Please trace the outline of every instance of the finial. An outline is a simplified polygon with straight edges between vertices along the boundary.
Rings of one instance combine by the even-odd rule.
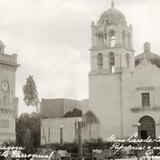
[[[151,51],[151,44],[149,42],[145,42],[144,45],[144,52],[146,53],[150,53]]]
[[[150,43],[149,42],[145,42],[144,45],[144,51],[143,55],[142,60],[143,63],[141,64],[146,64],[150,63],[149,58],[149,53],[151,52],[150,47]]]
[[[112,0],[111,5],[112,10],[114,7],[114,1]]]

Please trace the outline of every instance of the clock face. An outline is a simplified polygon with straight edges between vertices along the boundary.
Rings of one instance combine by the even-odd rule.
[[[4,92],[8,92],[9,88],[9,84],[7,80],[3,80],[5,81],[2,81],[2,89]]]

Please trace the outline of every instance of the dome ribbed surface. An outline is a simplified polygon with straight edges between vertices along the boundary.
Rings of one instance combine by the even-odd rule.
[[[139,62],[140,64],[142,60],[146,58],[146,60],[150,61],[151,63],[152,64],[153,64],[160,68],[160,56],[153,53],[141,53],[141,54],[136,56],[135,59],[135,64],[136,66],[139,65]]]
[[[109,9],[103,13],[102,14],[99,20],[100,25],[101,24],[105,23],[110,24],[121,24],[126,23],[126,20],[124,15],[118,10],[114,8],[111,8]]]

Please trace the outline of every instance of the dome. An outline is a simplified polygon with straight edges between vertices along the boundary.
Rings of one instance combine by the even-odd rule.
[[[145,42],[144,45],[144,52],[140,54],[135,57],[135,65],[137,66],[138,65],[145,59],[151,62],[151,64],[153,64],[160,68],[160,56],[151,52],[151,44],[149,42]]]
[[[110,24],[124,24],[122,23],[126,24],[125,16],[118,10],[114,8],[114,4],[112,1],[112,7],[106,11],[102,13],[101,18],[100,16],[99,23],[101,24],[105,23]]]
[[[146,58],[147,60],[151,62],[151,64],[153,64],[160,68],[160,56],[157,55],[153,53],[143,53],[141,54],[136,56],[135,59],[135,64],[136,66],[140,64],[142,60]]]

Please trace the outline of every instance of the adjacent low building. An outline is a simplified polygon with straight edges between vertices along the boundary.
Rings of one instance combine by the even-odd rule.
[[[64,115],[68,112],[74,110],[72,109],[76,109],[81,110],[81,104],[79,100],[70,99],[62,98],[58,98],[56,99],[42,99],[41,102],[40,107],[40,111],[43,117],[46,118],[60,118],[64,117]]]
[[[41,128],[41,144],[50,143],[60,143],[60,127],[63,126],[63,141],[66,142],[73,142],[77,140],[76,123],[77,123],[79,118],[81,117],[82,119],[83,127],[82,125],[83,135],[83,139],[87,139],[93,137],[98,136],[97,132],[98,130],[98,123],[99,123],[94,114],[90,111],[87,110],[89,110],[88,105],[88,99],[80,100],[69,99],[63,98],[58,98],[56,99],[43,99],[41,100],[40,109],[41,114],[43,118]],[[45,131],[45,135],[44,137],[44,133]]]
[[[80,118],[82,119],[81,123],[82,135],[82,139],[84,140],[88,140],[92,138],[98,138],[99,134],[99,122],[94,114],[90,111],[89,111],[81,117],[59,118],[45,119],[42,120],[41,131],[41,143],[42,145],[48,143],[46,144],[55,143],[60,143],[61,139],[63,140],[63,143],[68,142],[72,143],[77,141],[78,135],[77,124]],[[62,134],[61,132],[62,130]]]

